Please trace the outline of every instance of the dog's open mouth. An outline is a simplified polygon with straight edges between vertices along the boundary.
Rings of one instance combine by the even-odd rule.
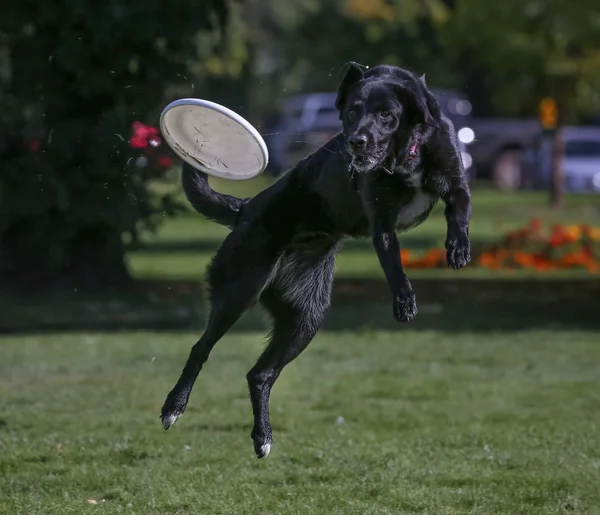
[[[356,171],[364,173],[369,171],[373,169],[376,165],[376,161],[373,157],[360,155],[353,157],[351,164]]]

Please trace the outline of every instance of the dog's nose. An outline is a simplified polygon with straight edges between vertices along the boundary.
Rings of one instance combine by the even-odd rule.
[[[367,143],[367,139],[366,135],[353,135],[348,138],[348,142],[351,150],[354,152],[359,152],[365,149]]]

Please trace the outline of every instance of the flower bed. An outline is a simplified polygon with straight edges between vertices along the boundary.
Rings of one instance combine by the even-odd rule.
[[[549,231],[544,231],[540,220],[532,219],[528,226],[505,234],[501,241],[496,244],[473,249],[471,266],[496,270],[532,269],[538,271],[578,268],[586,269],[590,272],[598,272],[600,268],[600,228],[593,228],[583,224],[568,226],[553,225]],[[401,250],[403,265],[407,268],[447,268],[445,249],[434,248],[417,257],[409,250]]]

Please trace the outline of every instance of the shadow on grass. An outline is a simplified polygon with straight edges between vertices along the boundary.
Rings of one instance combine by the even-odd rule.
[[[411,330],[466,331],[505,331],[538,329],[559,330],[600,330],[598,303],[600,296],[600,279],[595,279],[464,279],[415,279],[411,282],[416,293],[420,312],[410,324],[398,324],[392,316],[391,301],[386,283],[379,280],[337,280],[332,305],[322,329],[334,331]],[[115,331],[122,330],[193,331],[202,332],[207,314],[203,291],[198,283],[178,281],[144,281],[137,284],[135,290],[99,295],[81,294],[41,295],[16,298],[0,297],[0,333],[25,334],[59,331]],[[234,326],[233,331],[268,331],[268,319],[260,308],[253,308]]]

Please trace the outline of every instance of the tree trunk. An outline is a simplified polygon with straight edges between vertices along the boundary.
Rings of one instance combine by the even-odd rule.
[[[550,207],[557,209],[562,209],[564,202],[564,179],[563,164],[565,148],[565,144],[560,130],[557,130],[554,137],[552,149],[552,165],[551,172],[550,195]]]

